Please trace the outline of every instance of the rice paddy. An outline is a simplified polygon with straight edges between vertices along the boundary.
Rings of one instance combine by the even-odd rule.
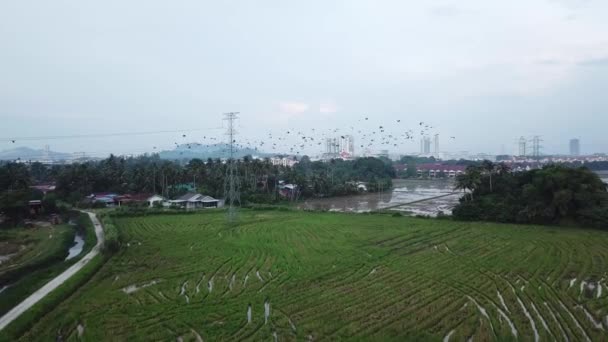
[[[176,340],[180,341],[249,340],[406,340],[466,341],[519,340],[595,341],[608,339],[608,233],[591,230],[457,222],[385,215],[364,215],[286,211],[242,211],[237,227],[226,227],[224,212],[209,211],[190,215],[166,215],[114,219],[124,242],[121,251],[112,257],[88,283],[41,320],[21,340],[48,340],[60,334],[64,340]]]

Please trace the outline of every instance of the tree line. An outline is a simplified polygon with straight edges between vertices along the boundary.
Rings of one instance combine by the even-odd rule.
[[[226,169],[226,162],[218,159],[193,159],[187,162],[164,160],[157,155],[147,155],[135,157],[118,157],[112,155],[104,160],[62,165],[46,165],[39,163],[6,163],[0,166],[0,213],[10,218],[18,219],[28,215],[27,202],[33,199],[49,199],[44,207],[54,207],[55,201],[62,201],[76,206],[85,196],[100,192],[111,192],[119,194],[154,193],[173,198],[191,190],[218,198],[223,198]],[[271,203],[286,200],[280,193],[281,184],[289,183],[298,185],[288,198],[292,200],[303,198],[345,195],[357,192],[357,182],[365,182],[369,191],[377,191],[388,190],[392,186],[391,179],[395,177],[393,167],[375,158],[362,158],[350,161],[339,160],[312,161],[305,155],[295,167],[285,167],[278,165],[273,165],[269,159],[255,159],[247,156],[236,161],[242,202]],[[54,183],[56,187],[55,194],[44,196],[38,191],[31,190],[29,186],[41,183]]]
[[[456,188],[467,191],[453,211],[454,218],[464,220],[478,220],[502,222],[546,224],[581,224],[608,229],[608,198],[607,185],[592,171],[584,167],[570,167],[563,165],[548,165],[541,169],[519,172],[511,172],[508,166],[502,163],[496,164],[485,160],[478,166],[469,166],[466,173],[458,176],[456,180]]]

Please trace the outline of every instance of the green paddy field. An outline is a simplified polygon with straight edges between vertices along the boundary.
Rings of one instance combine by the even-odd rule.
[[[199,341],[392,340],[467,341],[522,340],[595,341],[608,340],[608,233],[584,229],[457,222],[449,220],[422,219],[384,215],[242,210],[239,225],[227,227],[224,212],[210,211],[186,215],[158,215],[114,219],[123,240],[122,249],[108,260],[88,282],[35,324],[20,340],[52,340],[59,334],[66,340],[111,341]]]

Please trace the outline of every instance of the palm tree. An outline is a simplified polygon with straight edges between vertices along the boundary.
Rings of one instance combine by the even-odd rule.
[[[484,160],[480,166],[484,173],[488,175],[489,177],[489,184],[490,192],[493,192],[493,187],[492,176],[495,171],[495,164],[492,162],[488,160]]]
[[[472,201],[474,191],[478,188],[481,183],[481,172],[477,167],[473,166],[469,166],[464,174],[458,175],[456,178],[456,182],[455,189],[460,190],[470,190],[469,194]]]
[[[508,165],[504,163],[500,163],[495,166],[496,173],[502,175],[507,174],[511,171],[511,167]]]
[[[465,174],[461,174],[456,177],[456,183],[454,189],[457,190],[461,190],[464,192],[469,189],[469,177]],[[465,194],[465,202],[468,198]]]

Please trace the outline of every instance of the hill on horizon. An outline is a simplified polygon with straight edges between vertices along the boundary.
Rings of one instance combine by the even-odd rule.
[[[194,143],[189,144],[184,144],[178,145],[175,149],[162,151],[158,153],[161,159],[178,160],[199,158],[197,159],[219,158],[221,159],[230,157],[230,146],[224,143],[205,145]],[[244,147],[236,147],[234,153],[234,158],[241,158],[249,155],[262,156],[270,156],[270,154],[250,148]]]
[[[48,152],[42,149],[35,149],[27,147],[17,147],[10,149],[0,151],[0,160],[39,160],[43,159],[54,160],[63,160],[72,158],[72,154],[68,153],[49,151]]]

